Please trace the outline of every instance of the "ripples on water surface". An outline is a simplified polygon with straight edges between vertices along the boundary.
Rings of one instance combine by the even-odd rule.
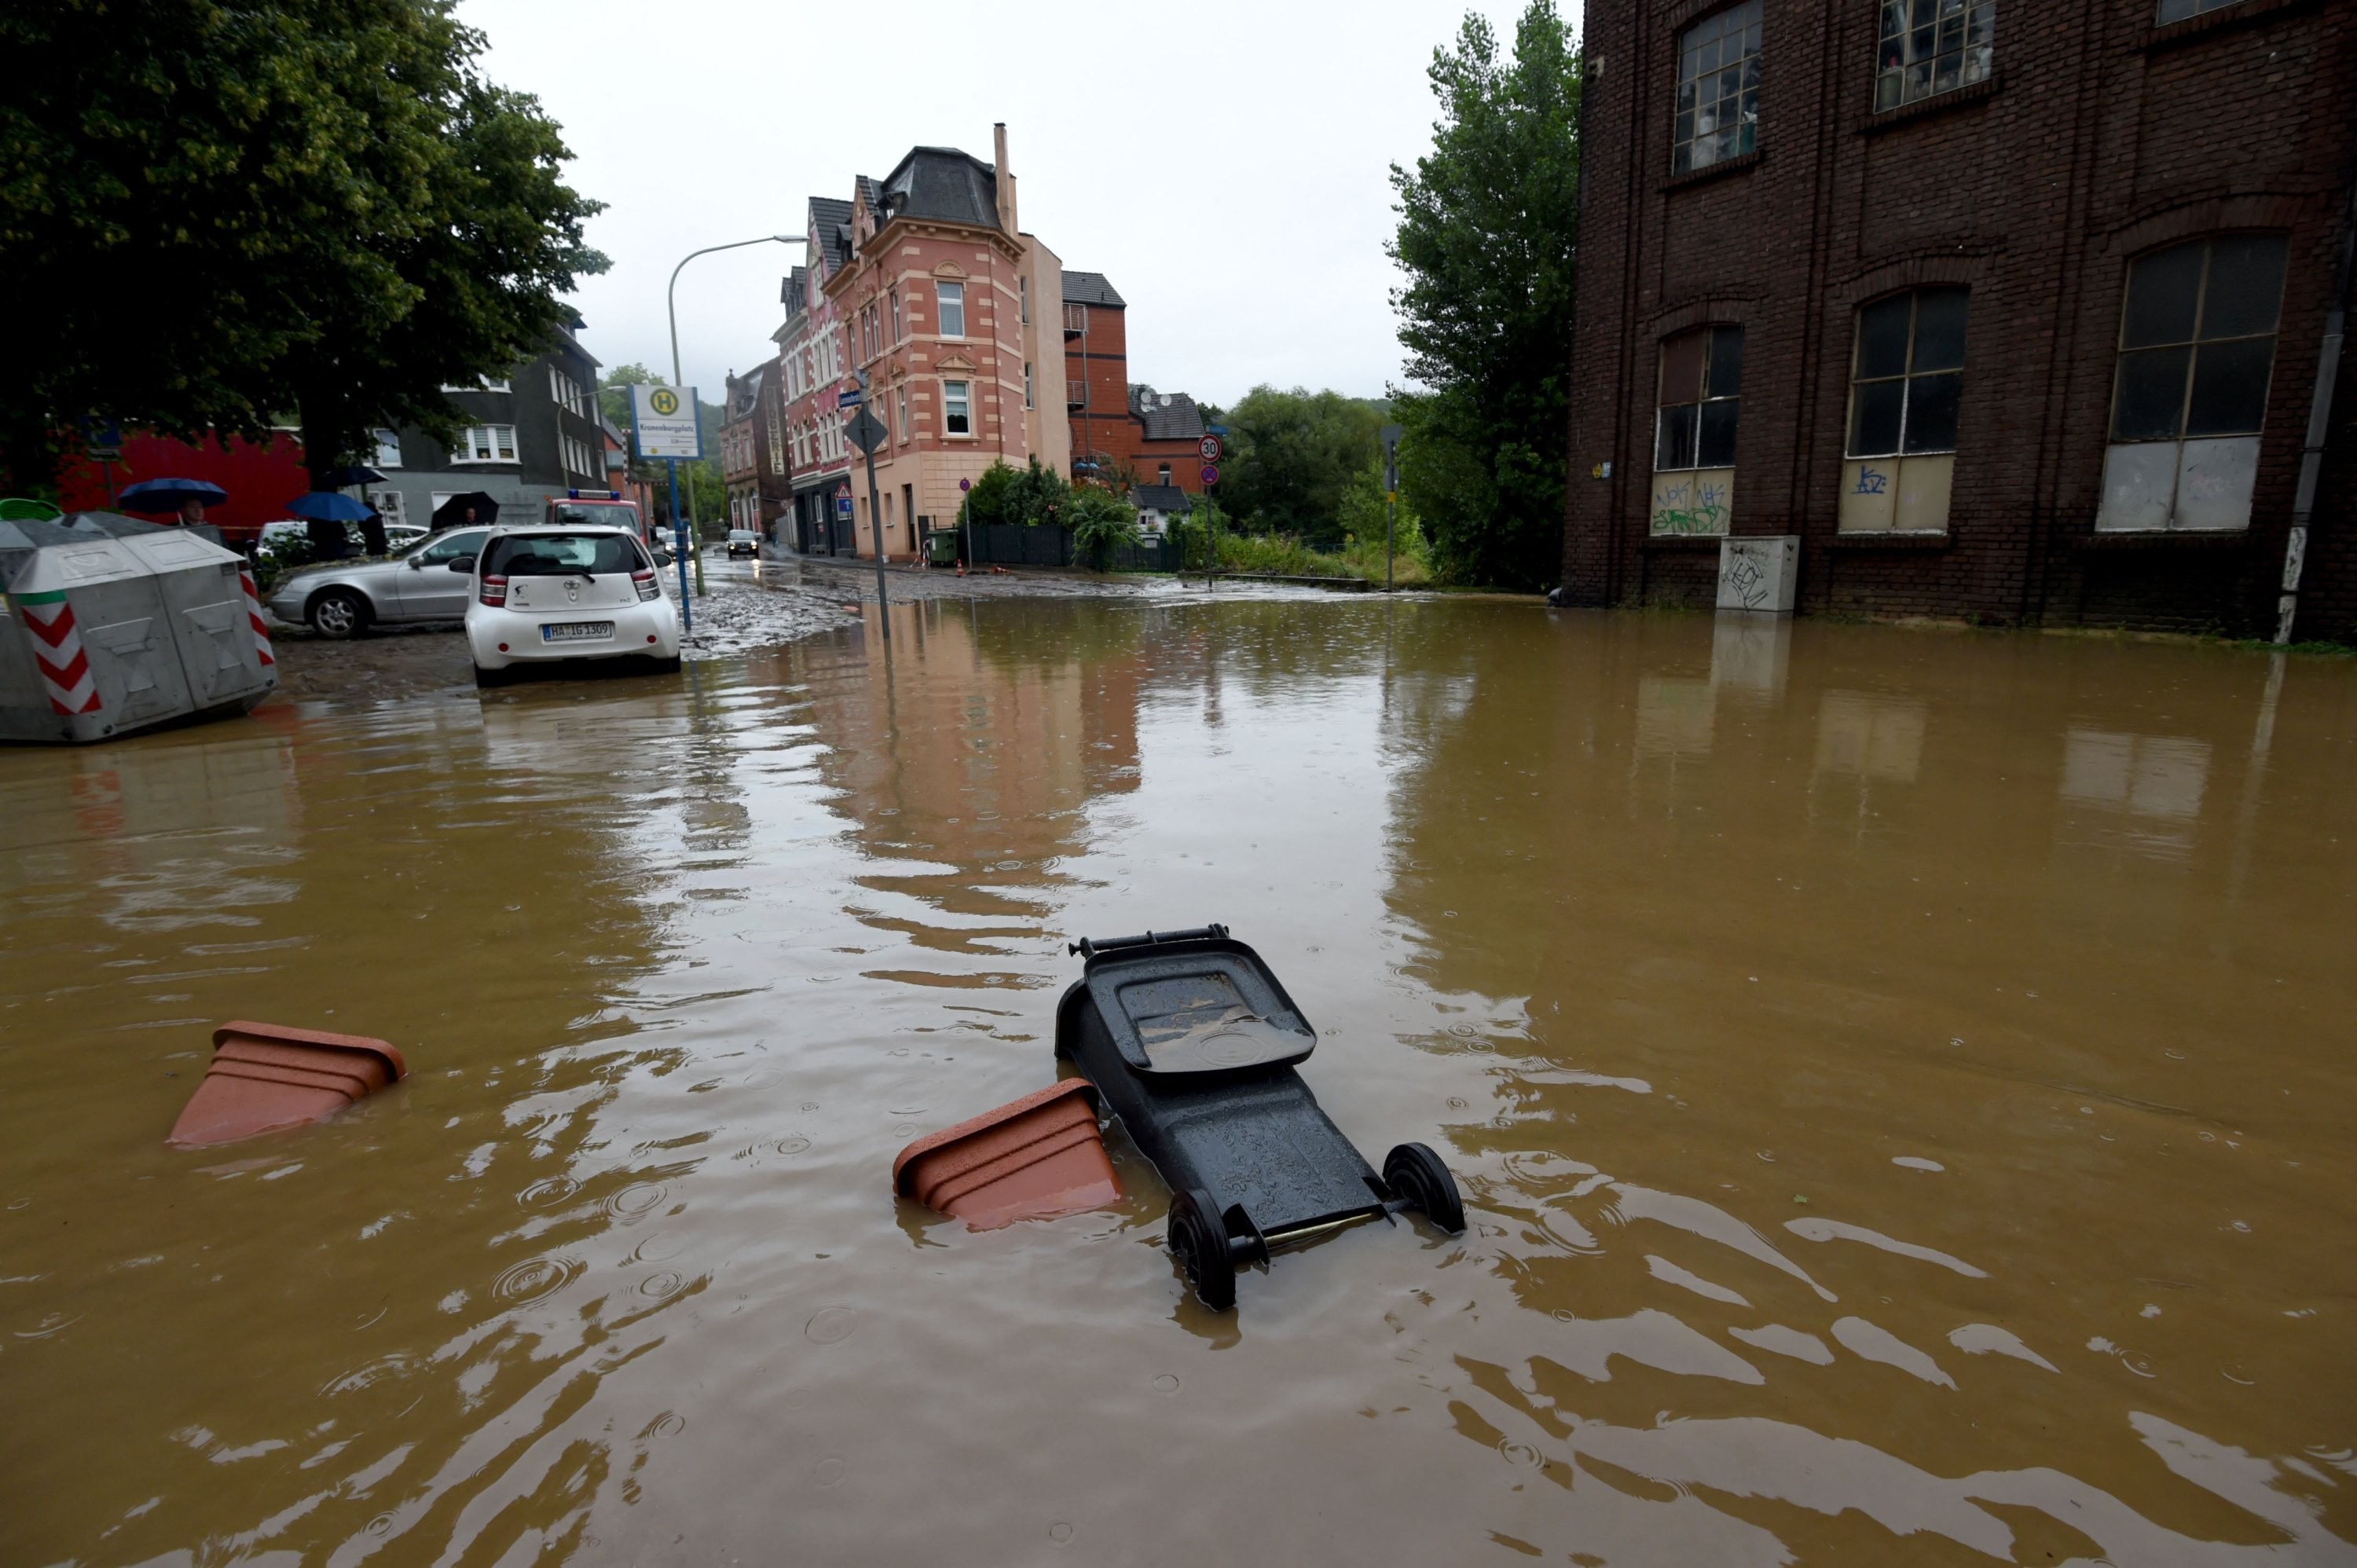
[[[2342,664],[2089,641],[1554,616],[1522,605],[1162,601],[904,607],[889,669],[858,627],[670,682],[607,682],[353,710],[270,708],[253,720],[83,751],[0,755],[0,1560],[611,1561],[1350,1561],[2357,1563],[2350,846],[2357,684]],[[1429,1140],[1460,1173],[1470,1231],[1355,1230],[1247,1275],[1236,1318],[1203,1316],[1159,1251],[1164,1193],[1130,1154],[1125,1209],[974,1236],[889,1197],[900,1144],[1046,1082],[1066,938],[1224,919],[1268,957],[1324,1036],[1306,1076],[1362,1149]],[[160,1146],[222,1019],[239,1015],[384,1036],[409,1054],[412,1079],[328,1125],[195,1155]]]

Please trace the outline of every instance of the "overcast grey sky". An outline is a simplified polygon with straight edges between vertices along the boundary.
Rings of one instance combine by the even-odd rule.
[[[672,268],[690,249],[770,232],[802,233],[808,196],[850,197],[855,175],[885,176],[911,145],[952,145],[989,161],[993,121],[1006,121],[1024,224],[1073,269],[1106,273],[1127,301],[1132,378],[1225,404],[1262,381],[1379,396],[1402,363],[1388,294],[1397,277],[1382,247],[1394,222],[1387,169],[1427,152],[1437,107],[1424,71],[1469,10],[1489,17],[1508,45],[1523,0],[1206,0],[1186,6],[1099,0],[1015,0],[992,6],[922,0],[871,6],[747,0],[464,0],[460,15],[490,38],[490,74],[542,100],[574,149],[573,184],[609,205],[588,232],[615,265],[579,292],[587,347],[604,362],[669,366],[663,291]],[[678,282],[680,349],[687,379],[716,402],[725,370],[743,370],[773,351],[780,277],[802,258],[800,244],[755,246],[692,262]]]

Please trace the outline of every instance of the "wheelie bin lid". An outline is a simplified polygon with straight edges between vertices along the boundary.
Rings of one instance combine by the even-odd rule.
[[[1230,938],[1223,925],[1185,930],[1080,941],[1072,949],[1087,958],[1082,983],[1125,1062],[1135,1073],[1158,1077],[1270,1069],[1291,1066],[1308,1058],[1315,1047],[1316,1034],[1268,966],[1249,945]]]

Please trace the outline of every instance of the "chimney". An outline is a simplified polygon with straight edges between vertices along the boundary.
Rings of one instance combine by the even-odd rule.
[[[1015,177],[1008,167],[1006,125],[1001,122],[994,124],[995,165],[994,168],[996,210],[1002,228],[1011,236],[1018,231],[1017,209]]]

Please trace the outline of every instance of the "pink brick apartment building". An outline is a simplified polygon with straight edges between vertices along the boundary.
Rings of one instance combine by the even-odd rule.
[[[837,499],[849,499],[852,448],[845,438],[837,392],[848,377],[845,341],[826,282],[849,262],[852,203],[836,199],[813,197],[807,203],[806,261],[785,278],[780,296],[786,318],[772,338],[779,344],[778,378],[787,431],[789,497],[784,516],[772,527],[771,542],[794,552],[818,554],[852,553],[856,546],[849,517],[837,518]]]
[[[823,437],[813,468],[830,498],[847,481],[853,502],[851,538],[843,539],[838,509],[831,508],[825,549],[870,555],[880,542],[888,559],[912,557],[923,531],[953,526],[960,501],[959,480],[977,478],[994,461],[1021,467],[1033,457],[1061,473],[1071,469],[1070,429],[1052,374],[1063,357],[1045,346],[1060,344],[1061,263],[1036,237],[1021,231],[1004,124],[995,127],[995,161],[987,165],[955,148],[916,147],[883,179],[858,177],[846,219],[833,235],[813,234],[806,308],[798,340],[792,315],[780,335],[781,351],[796,340],[811,383],[789,408]],[[881,515],[871,515],[864,464],[843,439],[832,404],[856,370],[868,373],[870,407],[890,434],[875,456]],[[797,496],[805,492],[800,446],[794,448]]]

